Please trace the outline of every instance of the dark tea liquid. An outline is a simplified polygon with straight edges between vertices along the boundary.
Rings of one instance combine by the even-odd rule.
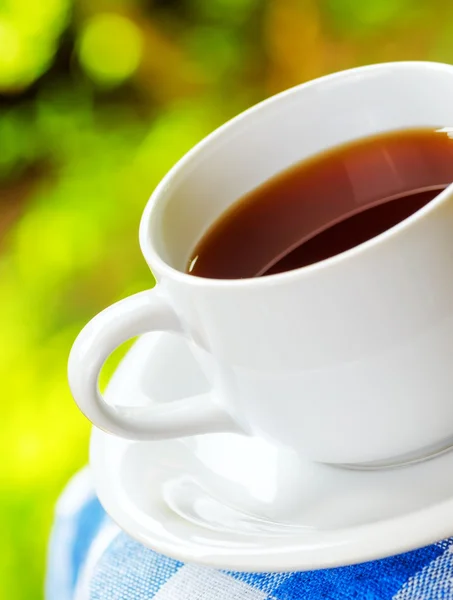
[[[350,249],[386,231],[422,208],[453,180],[453,142],[445,132],[428,129],[397,131],[363,139],[332,149],[299,164],[271,179],[239,200],[216,221],[193,250],[187,271],[196,276],[223,279],[249,278],[288,271],[321,261]]]

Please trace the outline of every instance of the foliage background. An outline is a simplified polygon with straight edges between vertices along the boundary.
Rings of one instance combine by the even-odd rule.
[[[153,279],[140,255],[137,239],[138,220],[150,192],[169,167],[188,149],[213,128],[251,104],[285,88],[326,73],[367,63],[410,59],[453,60],[453,4],[445,0],[133,0],[0,0],[0,378],[3,398],[0,434],[0,600],[31,600],[42,598],[46,547],[55,499],[70,475],[86,462],[89,425],[73,405],[66,381],[66,360],[71,343],[81,326],[100,309],[125,295],[153,285]]]

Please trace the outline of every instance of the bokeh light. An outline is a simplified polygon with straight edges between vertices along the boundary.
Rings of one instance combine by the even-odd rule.
[[[99,14],[88,20],[81,33],[78,54],[82,66],[93,80],[103,85],[116,85],[121,83],[132,75],[139,65],[143,48],[143,41],[140,29],[128,18],[115,14]]]
[[[31,0],[6,0],[0,4],[0,91],[17,92],[34,82],[51,64],[57,48],[59,38],[67,22],[69,10],[69,0],[46,0],[42,2],[35,2]]]

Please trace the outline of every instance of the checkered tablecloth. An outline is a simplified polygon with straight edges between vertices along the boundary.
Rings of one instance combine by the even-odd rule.
[[[445,540],[431,546],[386,559],[347,567],[307,572],[254,574],[222,571],[183,563],[158,554],[134,541],[120,530],[106,515],[95,496],[89,470],[85,469],[73,479],[58,502],[55,522],[49,547],[46,600],[306,600],[316,599],[355,600],[453,600],[453,538]]]

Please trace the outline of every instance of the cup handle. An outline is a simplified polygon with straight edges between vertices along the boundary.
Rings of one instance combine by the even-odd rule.
[[[112,434],[129,439],[142,440],[157,440],[215,432],[244,432],[230,415],[213,400],[210,392],[165,404],[146,407],[132,407],[112,406],[106,403],[99,389],[98,381],[100,371],[106,359],[119,345],[131,338],[146,332],[157,331],[165,331],[183,334],[183,329],[175,311],[155,287],[131,296],[112,305],[100,313],[89,322],[79,334],[71,350],[68,365],[68,375],[70,388],[78,406],[88,419],[97,427]]]

